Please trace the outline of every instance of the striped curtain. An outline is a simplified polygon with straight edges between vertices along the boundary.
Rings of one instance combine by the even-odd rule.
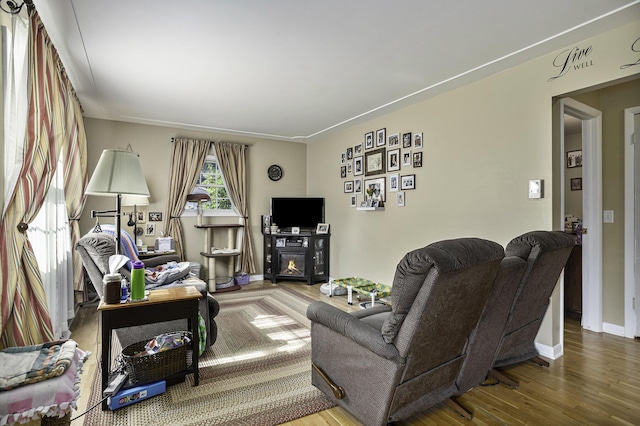
[[[38,265],[26,233],[26,229],[38,212],[44,200],[56,168],[58,157],[63,150],[63,146],[71,141],[70,134],[78,129],[69,129],[74,120],[68,116],[75,114],[77,109],[69,106],[70,99],[68,81],[58,56],[37,13],[34,9],[30,14],[29,65],[29,108],[22,166],[15,189],[10,195],[8,206],[0,224],[0,289],[1,293],[0,308],[0,348],[36,344],[51,340],[54,336]]]
[[[248,196],[246,176],[246,152],[248,148],[245,144],[215,142],[214,145],[217,159],[225,180],[230,198],[233,204],[238,210],[238,212],[243,219],[244,228],[242,233],[241,252],[242,253],[240,263],[241,271],[251,274],[256,272],[253,251],[251,243],[252,239],[248,215]]]
[[[202,140],[175,138],[171,162],[171,166],[169,182],[169,193],[167,209],[165,215],[168,219],[164,228],[165,235],[169,235],[173,237],[175,246],[176,254],[184,260],[183,234],[182,226],[180,218],[185,207],[187,195],[189,195],[194,188],[207,156],[211,142]]]

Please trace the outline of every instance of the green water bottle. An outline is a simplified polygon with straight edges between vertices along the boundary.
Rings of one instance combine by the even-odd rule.
[[[144,263],[140,261],[135,261],[132,266],[131,281],[131,301],[138,301],[144,299],[145,293],[144,267]]]

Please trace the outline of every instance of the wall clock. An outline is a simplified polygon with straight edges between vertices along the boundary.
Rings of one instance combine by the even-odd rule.
[[[270,165],[268,169],[268,177],[273,181],[277,181],[281,179],[283,175],[283,171],[281,166],[277,165]]]

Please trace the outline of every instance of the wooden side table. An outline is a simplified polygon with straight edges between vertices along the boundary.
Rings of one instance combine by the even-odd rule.
[[[194,386],[199,385],[199,372],[198,368],[199,350],[198,302],[202,295],[195,287],[191,286],[162,289],[155,289],[149,292],[149,300],[138,302],[131,302],[119,304],[105,304],[102,300],[97,308],[101,312],[102,334],[102,391],[108,386],[111,363],[111,347],[112,331],[119,328],[142,325],[186,318],[188,322],[188,329],[192,334],[192,366],[179,375],[183,378],[187,374],[194,373]],[[102,411],[108,408],[106,399],[102,403]]]

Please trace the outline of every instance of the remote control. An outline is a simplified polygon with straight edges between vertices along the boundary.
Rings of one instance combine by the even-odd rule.
[[[128,378],[128,373],[121,372],[116,376],[112,379],[109,385],[103,392],[103,397],[111,396],[119,391],[126,382]]]

